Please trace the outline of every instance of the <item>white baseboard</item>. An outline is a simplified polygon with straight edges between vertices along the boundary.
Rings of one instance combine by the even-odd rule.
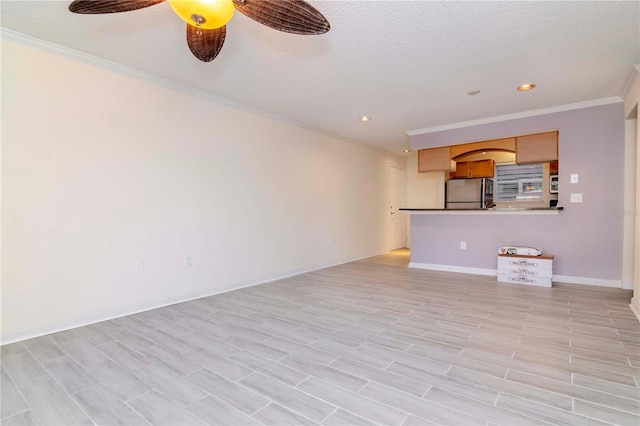
[[[182,295],[168,298],[160,302],[156,301],[146,304],[130,305],[111,310],[103,311],[84,316],[76,317],[53,323],[44,324],[36,327],[3,333],[0,337],[0,344],[4,345],[76,328],[143,312],[175,304],[236,290],[257,285],[262,283],[254,283],[229,289],[219,290],[207,289],[201,292]]]
[[[621,288],[624,289],[629,290],[633,290],[634,288],[634,284],[631,280],[631,282],[626,281],[622,281]]]
[[[632,311],[635,315],[638,320],[640,321],[640,295],[635,295],[631,300],[630,307]]]
[[[622,288],[622,280],[614,280],[597,278],[583,277],[574,276],[558,275],[553,274],[552,281],[556,282],[578,284],[594,286],[598,286],[616,288]]]
[[[414,262],[410,262],[409,265],[410,268],[414,268],[450,272],[455,272],[460,273],[480,275],[497,276],[497,270],[495,269],[476,268],[470,267],[465,267],[449,265],[430,264]]]
[[[414,268],[438,271],[452,272],[470,274],[492,276],[497,276],[497,270],[493,269],[466,267],[450,265],[430,264],[414,262],[410,262],[409,267]],[[617,288],[622,288],[622,280],[613,280],[596,278],[560,275],[554,274],[552,278],[553,282],[569,283],[576,284],[597,286]]]
[[[322,269],[356,261],[390,252],[388,251],[383,252],[322,265],[316,265],[298,269],[290,270],[281,275],[266,278],[258,282],[242,283],[235,287],[221,290],[210,288],[197,292],[188,293],[168,298],[161,301],[154,301],[147,304],[131,305],[91,314],[86,316],[76,317],[27,329],[21,329],[0,334],[0,346],[42,336],[117,318],[189,301],[263,284]]]

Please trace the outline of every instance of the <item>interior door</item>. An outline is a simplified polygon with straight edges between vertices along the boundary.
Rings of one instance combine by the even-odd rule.
[[[389,209],[390,239],[391,249],[404,248],[407,242],[407,229],[406,214],[398,209],[406,205],[406,170],[391,166],[390,169],[390,186]]]

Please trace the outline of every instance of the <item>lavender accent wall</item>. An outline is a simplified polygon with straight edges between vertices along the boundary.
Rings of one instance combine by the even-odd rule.
[[[497,248],[507,244],[531,245],[555,255],[554,274],[619,281],[622,277],[623,222],[624,125],[624,103],[611,104],[421,135],[411,137],[411,148],[420,149],[559,129],[559,205],[565,208],[559,215],[411,215],[411,262],[420,263],[495,269]],[[583,203],[569,203],[570,193],[583,193]],[[579,183],[570,185],[570,176],[573,172],[579,174]],[[468,250],[459,250],[459,241],[467,241]]]

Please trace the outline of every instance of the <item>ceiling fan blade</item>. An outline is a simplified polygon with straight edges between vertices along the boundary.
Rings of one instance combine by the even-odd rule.
[[[210,62],[216,57],[223,47],[226,35],[226,26],[210,30],[198,28],[187,24],[186,35],[188,47],[196,58],[203,62]]]
[[[307,35],[320,34],[328,32],[330,28],[330,24],[320,12],[308,3],[302,0],[232,0],[237,11],[258,22],[277,30],[290,33]]]
[[[124,12],[145,8],[162,2],[166,0],[74,0],[69,6],[69,10],[74,13],[83,14],[102,14]]]

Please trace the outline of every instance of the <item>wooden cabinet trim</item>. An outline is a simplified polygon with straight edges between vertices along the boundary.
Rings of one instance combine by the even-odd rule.
[[[451,157],[455,159],[457,157],[471,152],[490,149],[491,150],[501,150],[515,152],[516,148],[516,138],[514,137],[500,139],[483,141],[450,146],[451,148]]]

